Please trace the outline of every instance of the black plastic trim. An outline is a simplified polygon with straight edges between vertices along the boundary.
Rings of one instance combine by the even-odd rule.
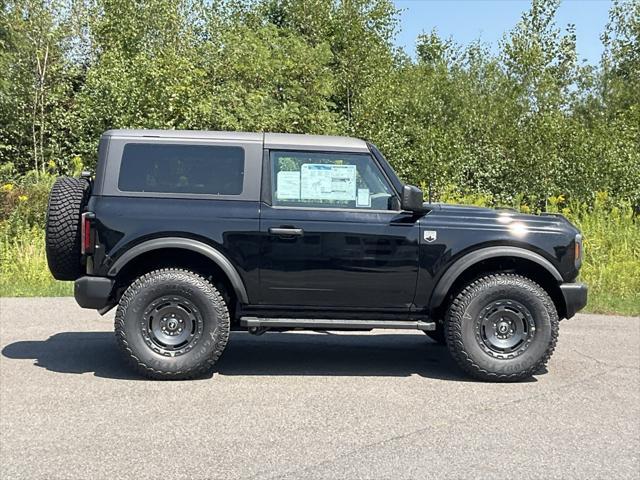
[[[478,249],[465,255],[448,268],[438,282],[431,296],[429,304],[429,309],[434,309],[441,305],[448,293],[451,287],[458,277],[466,270],[477,263],[490,258],[505,257],[512,257],[521,258],[532,261],[546,269],[560,284],[564,280],[554,265],[549,261],[540,255],[524,248],[505,246],[496,246]]]
[[[82,276],[74,282],[74,296],[79,306],[83,308],[96,309],[102,309],[107,305],[113,288],[114,282],[112,279],[104,277]]]
[[[358,320],[365,320],[374,318],[380,320],[418,320],[429,321],[429,318],[422,312],[412,312],[407,308],[384,308],[342,307],[328,306],[318,307],[298,305],[243,305],[238,316],[248,317],[269,318],[326,319],[332,319],[336,318]]]
[[[565,301],[566,311],[566,318],[568,319],[573,317],[576,313],[578,311],[585,307],[587,303],[588,293],[588,289],[587,285],[580,283],[565,283],[559,286]]]
[[[147,241],[135,246],[128,250],[120,257],[115,262],[111,267],[108,273],[110,277],[116,276],[121,269],[130,261],[142,254],[151,251],[166,248],[178,248],[193,251],[201,254],[207,257],[219,266],[228,277],[241,303],[248,304],[249,301],[246,289],[240,276],[233,264],[220,252],[214,248],[206,244],[196,240],[178,237],[165,237]]]

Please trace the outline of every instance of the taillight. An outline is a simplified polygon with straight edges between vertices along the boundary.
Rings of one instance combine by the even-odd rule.
[[[93,249],[91,243],[91,219],[94,218],[94,214],[91,212],[86,212],[81,215],[81,254],[86,254],[92,252]]]

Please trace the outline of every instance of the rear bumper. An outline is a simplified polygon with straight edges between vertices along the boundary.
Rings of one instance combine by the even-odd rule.
[[[585,307],[587,303],[588,289],[587,285],[580,283],[567,283],[559,285],[564,298],[566,309],[566,319],[573,317],[576,313],[578,311]]]
[[[74,296],[77,302],[82,308],[101,309],[107,306],[113,287],[114,283],[112,279],[104,277],[84,276],[76,280],[74,284]]]

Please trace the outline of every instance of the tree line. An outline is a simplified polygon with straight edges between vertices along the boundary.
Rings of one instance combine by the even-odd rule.
[[[99,135],[109,128],[146,128],[269,131],[348,135],[369,139],[381,149],[405,181],[423,186],[430,182],[437,197],[452,191],[490,196],[495,202],[541,204],[551,195],[591,203],[597,191],[606,191],[612,198],[640,205],[640,0],[614,1],[602,37],[604,52],[598,65],[590,65],[577,58],[575,26],[559,26],[555,18],[560,0],[535,0],[495,49],[479,41],[464,46],[433,31],[418,36],[414,53],[393,46],[401,12],[388,0],[18,0],[0,2],[0,172],[5,179],[30,172],[66,174],[82,166],[94,168]]]

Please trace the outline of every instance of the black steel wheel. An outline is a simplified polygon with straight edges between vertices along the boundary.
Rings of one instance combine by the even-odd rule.
[[[146,274],[136,280],[125,292],[120,300],[115,319],[116,338],[127,360],[143,375],[155,379],[184,379],[197,377],[209,373],[226,347],[229,335],[230,323],[227,305],[217,289],[207,280],[192,272],[179,269],[163,269]]]
[[[166,295],[154,299],[145,310],[140,325],[141,331],[147,345],[156,352],[164,355],[179,356],[191,350],[203,333],[204,321],[200,311],[190,300],[180,295]]]
[[[552,354],[557,341],[559,321],[555,305],[545,290],[531,279],[513,274],[493,274],[479,278],[461,290],[451,304],[445,320],[445,329],[448,347],[452,355],[461,368],[475,378],[492,381],[515,381],[527,378],[539,371],[547,362]]]
[[[475,324],[477,340],[486,353],[497,358],[513,358],[524,353],[534,339],[535,333],[535,322],[528,308],[519,302],[511,300],[498,300],[488,304],[477,318]]]

